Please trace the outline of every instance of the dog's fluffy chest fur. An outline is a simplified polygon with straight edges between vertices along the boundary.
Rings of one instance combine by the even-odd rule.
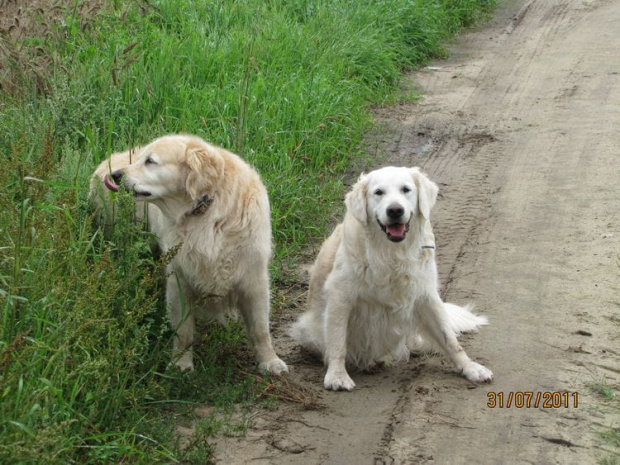
[[[204,251],[196,251],[191,248],[182,246],[180,252],[179,260],[183,263],[183,267],[177,271],[182,272],[187,282],[200,297],[205,298],[224,298],[233,290],[237,258],[237,251],[230,248],[221,247],[219,253],[215,254],[205,254]],[[173,267],[176,265],[173,260]]]
[[[401,244],[391,244],[389,249],[372,246],[366,243],[360,245],[357,254],[347,254],[356,258],[348,263],[353,266],[352,278],[357,280],[361,285],[360,299],[375,303],[380,306],[394,309],[411,310],[415,301],[427,291],[435,283],[436,271],[434,264],[434,252],[429,249],[424,249],[415,241]]]
[[[201,229],[193,228],[186,230],[182,228],[161,228],[167,233],[158,235],[161,248],[165,252],[178,248],[170,265],[175,272],[181,273],[187,283],[197,295],[203,298],[222,298],[227,296],[234,288],[235,271],[240,247],[233,247],[223,234],[217,231],[213,222],[208,218],[196,218],[190,220],[203,222],[202,228],[213,232],[207,235],[202,235],[199,241],[193,239],[189,234],[194,234]]]
[[[411,266],[415,264],[410,261],[388,262],[377,262],[361,268],[362,271],[361,280],[367,285],[365,293],[368,299],[373,299],[379,304],[394,307],[412,306],[413,302],[420,293],[420,289],[427,286],[427,267],[425,262],[422,267],[420,262],[416,263],[417,266]]]
[[[327,279],[325,290],[327,294],[342,286],[349,286],[356,289],[356,300],[352,305],[347,334],[347,360],[353,365],[363,369],[368,369],[379,363],[389,363],[409,359],[409,350],[406,345],[407,338],[414,330],[416,301],[427,294],[429,287],[433,285],[436,272],[432,250],[413,250],[418,244],[394,244],[394,253],[373,253],[379,249],[366,246],[357,250],[363,253],[350,254],[350,250],[345,252],[348,258],[346,265],[340,263],[337,256],[335,266],[335,273]]]

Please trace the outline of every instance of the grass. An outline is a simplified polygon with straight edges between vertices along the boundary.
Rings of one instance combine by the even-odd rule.
[[[598,432],[604,444],[612,447],[606,451],[605,455],[600,462],[603,465],[620,465],[620,425],[616,422],[608,425]],[[604,376],[601,380],[590,384],[589,388],[600,398],[602,407],[616,413],[620,410],[620,397],[618,397],[618,385],[609,385],[606,378]],[[611,321],[620,327],[620,313],[614,313],[610,318]],[[616,261],[620,270],[620,254]],[[616,306],[620,308],[620,303],[615,302]]]
[[[201,1],[197,0],[74,0],[70,2],[38,1],[39,8],[17,11],[12,2],[2,2],[0,46],[0,154],[3,163],[0,178],[0,463],[208,462],[212,456],[211,438],[221,426],[219,420],[202,419],[189,446],[181,447],[173,426],[179,417],[193,418],[195,404],[206,403],[223,412],[260,400],[269,381],[247,372],[253,370],[241,325],[210,329],[197,348],[200,362],[194,374],[183,374],[167,368],[171,335],[166,321],[160,274],[168,258],[152,254],[149,232],[131,222],[133,203],[120,194],[120,214],[114,229],[105,235],[93,220],[87,197],[89,175],[108,154],[147,142],[159,134],[190,132],[239,153],[260,171],[270,193],[275,246],[274,282],[286,279],[281,270],[305,258],[307,247],[321,238],[342,201],[342,177],[348,165],[364,155],[359,144],[371,121],[370,106],[393,100],[403,72],[445,52],[442,45],[461,29],[485,16],[493,0],[292,0]]]
[[[612,423],[603,427],[598,433],[604,444],[610,446],[606,451],[605,455],[599,463],[606,465],[615,465],[620,463],[620,454],[617,453],[620,448],[620,425]],[[589,387],[601,400],[601,407],[616,412],[620,410],[620,402],[616,394],[617,386],[612,386],[608,384],[607,380],[603,377],[600,381],[590,384]]]
[[[620,426],[618,423],[613,423],[598,433],[605,444],[609,445],[612,449],[606,451],[606,454],[600,462],[603,465],[619,465],[620,463]],[[591,390],[601,398],[603,406],[610,409],[614,412],[620,411],[620,398],[617,394],[618,389],[618,385],[610,386],[604,376],[600,381],[593,383],[589,386]],[[620,327],[620,313],[615,313],[609,318],[613,323]],[[620,254],[616,258],[616,263],[620,271]],[[614,302],[616,307],[620,308],[620,302]]]

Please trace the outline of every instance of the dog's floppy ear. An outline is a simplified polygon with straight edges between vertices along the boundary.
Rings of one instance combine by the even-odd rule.
[[[430,219],[430,212],[434,205],[435,205],[438,193],[438,186],[417,168],[411,168],[411,174],[418,191],[418,206],[420,214],[426,219]]]
[[[212,194],[216,189],[219,182],[223,179],[225,162],[223,158],[217,151],[206,145],[198,142],[190,142],[186,148],[186,164],[189,170],[186,181],[186,190],[189,196],[194,200],[199,199],[205,195]]]
[[[348,212],[350,212],[354,218],[365,224],[367,221],[367,210],[366,206],[367,190],[368,181],[366,176],[362,173],[350,192],[345,196],[345,204]]]

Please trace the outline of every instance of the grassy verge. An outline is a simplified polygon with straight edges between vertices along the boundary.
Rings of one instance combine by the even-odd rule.
[[[609,425],[603,425],[598,429],[598,433],[605,447],[603,457],[599,462],[604,465],[616,465],[620,464],[620,454],[617,453],[620,449],[620,427],[616,422]],[[589,387],[597,396],[600,403],[599,408],[616,413],[620,410],[620,400],[617,394],[618,390],[618,386],[609,385],[605,378],[597,382],[590,384]]]
[[[148,232],[130,222],[131,199],[121,199],[125,212],[108,238],[93,223],[87,201],[88,177],[98,162],[110,154],[170,132],[192,132],[241,154],[261,172],[271,197],[276,257],[271,271],[278,281],[282,263],[299,260],[306,246],[319,238],[342,197],[341,175],[353,159],[362,156],[357,147],[371,120],[369,107],[392,98],[403,70],[443,53],[442,42],[481,17],[493,0],[341,0],[245,1],[151,0],[77,0],[70,2],[38,1],[36,7],[18,10],[13,2],[0,2],[0,86],[0,157],[0,309],[0,463],[207,461],[211,453],[208,439],[218,428],[218,421],[201,420],[199,433],[188,447],[180,448],[169,417],[191,412],[197,401],[225,410],[232,405],[256,402],[264,390],[258,381],[238,369],[237,361],[246,359],[243,333],[238,325],[210,331],[200,345],[202,363],[193,375],[183,375],[166,369],[170,340],[159,277],[167,258],[152,256]]]
[[[603,457],[599,462],[603,465],[620,465],[620,425],[618,421],[615,421],[610,424],[601,425],[598,429],[598,433],[605,447]],[[620,386],[617,382],[615,385],[609,383],[604,376],[601,380],[590,384],[589,387],[597,396],[600,402],[599,408],[612,412],[611,418],[617,418],[620,411]],[[618,335],[620,335],[620,302],[616,302],[617,310],[610,319],[618,329]],[[620,255],[617,255],[617,262],[618,266],[620,270]]]

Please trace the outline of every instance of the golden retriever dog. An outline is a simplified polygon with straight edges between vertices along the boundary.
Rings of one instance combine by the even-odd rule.
[[[269,286],[268,263],[271,256],[271,235],[270,208],[267,192],[256,171],[235,154],[190,135],[168,135],[155,140],[144,147],[113,155],[99,165],[93,176],[91,188],[95,202],[100,208],[109,212],[114,209],[108,191],[118,191],[120,186],[133,193],[137,201],[146,202],[149,228],[156,236],[163,252],[179,247],[167,269],[166,299],[175,336],[173,342],[173,355],[176,365],[185,370],[193,369],[192,347],[195,329],[195,314],[200,313],[221,321],[229,310],[238,309],[243,318],[249,341],[255,350],[260,369],[275,374],[288,372],[287,366],[276,354],[272,346],[269,329]],[[143,210],[137,208],[139,217]]]
[[[475,382],[492,381],[492,372],[469,358],[456,339],[461,332],[476,330],[478,326],[487,324],[486,318],[472,314],[468,309],[443,302],[439,294],[433,234],[429,218],[439,190],[418,168],[385,167],[361,176],[344,200],[347,210],[344,220],[322,246],[311,273],[307,310],[292,327],[292,336],[303,346],[322,355],[327,367],[324,383],[326,390],[351,390],[356,386],[347,371],[346,364],[355,369],[370,370],[377,366],[408,359],[411,351],[423,343],[430,344],[448,356],[464,377]]]

